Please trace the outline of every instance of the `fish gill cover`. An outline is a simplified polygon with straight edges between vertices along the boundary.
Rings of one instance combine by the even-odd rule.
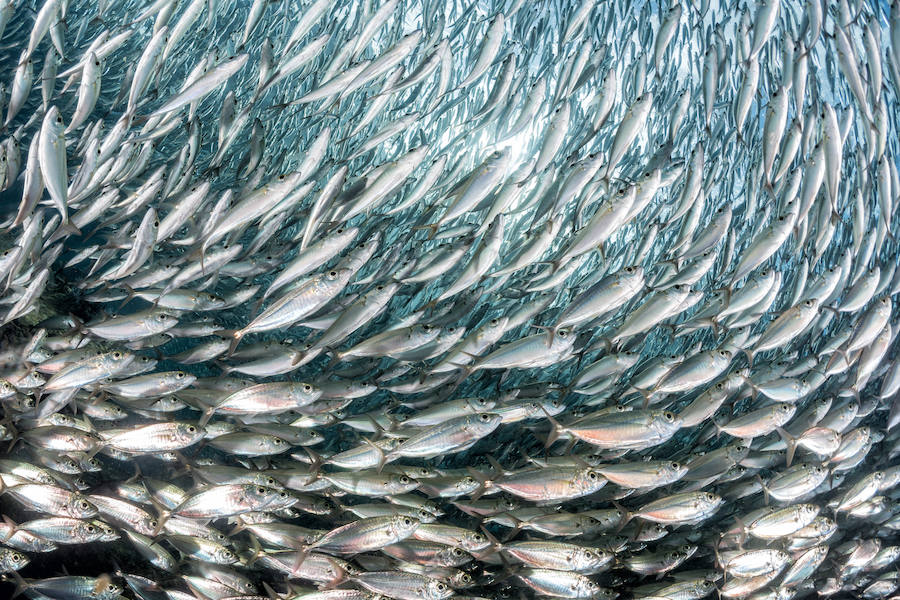
[[[741,2],[314,0],[0,0],[0,436],[5,441],[0,461],[0,596],[58,600],[374,599],[515,598],[888,598],[900,587],[900,360],[894,304],[898,293],[900,2],[770,0]]]

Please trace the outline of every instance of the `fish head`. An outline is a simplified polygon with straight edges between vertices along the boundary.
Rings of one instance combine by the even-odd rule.
[[[486,435],[494,430],[500,425],[502,418],[500,414],[483,412],[475,415],[468,419],[470,428],[482,435]]]
[[[447,547],[439,551],[437,555],[438,560],[445,564],[447,566],[453,566],[461,564],[468,561],[466,560],[467,554],[463,549],[453,546],[455,547]]]
[[[14,550],[4,549],[0,557],[0,564],[9,569],[17,571],[29,564],[30,560],[25,554]]]
[[[465,588],[473,586],[475,583],[474,578],[468,572],[462,571],[457,571],[449,578],[450,584],[453,588]],[[441,598],[446,598],[453,595],[453,590],[442,590],[438,585],[434,585],[434,590],[442,594]]]
[[[652,418],[653,420],[653,425],[660,433],[668,433],[676,431],[681,427],[683,420],[671,411],[654,411]]]
[[[238,562],[238,556],[231,550],[223,546],[219,546],[213,552],[215,561],[219,564],[234,564]]]
[[[118,540],[120,537],[116,530],[102,521],[95,520],[90,523],[97,529],[99,536],[99,541],[109,542]]]
[[[204,438],[206,434],[205,428],[191,423],[178,423],[175,429],[176,438],[187,444],[192,444]]]
[[[710,492],[703,492],[700,497],[700,505],[708,510],[714,510],[721,506],[726,501],[722,497]]]
[[[437,518],[435,514],[430,512],[424,508],[420,508],[415,511],[416,517],[421,523],[432,523],[436,522]]]
[[[206,292],[201,292],[196,299],[197,303],[197,308],[203,310],[215,310],[223,308],[227,302],[222,298]]]
[[[672,461],[663,463],[657,470],[657,475],[661,480],[668,481],[675,481],[686,475],[689,469],[685,466],[675,461]]]
[[[98,510],[86,497],[78,493],[72,493],[67,503],[66,509],[69,515],[75,518],[85,519],[97,516]]]
[[[401,539],[409,536],[421,523],[419,520],[407,515],[396,515],[390,519],[390,527],[396,536]]]
[[[792,417],[796,410],[796,406],[794,404],[786,403],[780,403],[773,408],[773,412],[777,417],[779,421],[784,422],[788,420]]]
[[[391,473],[388,477],[384,484],[385,488],[391,493],[403,493],[419,486],[418,482],[404,473]]]
[[[595,490],[599,489],[605,485],[607,481],[603,476],[592,468],[589,467],[581,470],[577,475],[574,483],[580,488],[584,490]]]
[[[279,493],[284,490],[280,490],[260,485],[249,484],[243,486],[243,494],[246,501],[251,510],[257,510],[264,507],[269,507],[278,499]]]
[[[480,532],[467,530],[461,537],[459,541],[461,547],[470,552],[476,552],[487,549],[491,544],[487,537]]]

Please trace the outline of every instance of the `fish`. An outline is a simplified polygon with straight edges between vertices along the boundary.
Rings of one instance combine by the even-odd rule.
[[[900,428],[900,320],[900,215],[900,3],[757,0],[739,5],[523,0],[458,3],[392,0],[0,2],[0,334],[0,596],[69,600],[259,598],[338,600],[533,597],[600,599],[798,598],[812,594],[884,599],[896,594]]]

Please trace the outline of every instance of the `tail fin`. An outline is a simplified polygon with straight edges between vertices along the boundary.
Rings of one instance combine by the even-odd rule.
[[[551,426],[551,430],[545,443],[545,448],[549,448],[560,436],[561,432],[562,434],[568,431],[557,421],[542,407],[541,408],[545,415],[550,422]]]

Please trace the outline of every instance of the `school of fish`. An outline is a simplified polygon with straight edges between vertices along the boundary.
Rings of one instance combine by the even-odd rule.
[[[844,598],[900,598],[900,322],[894,310],[900,293],[900,0],[748,0],[744,2],[564,0],[0,0],[0,597],[45,600],[410,600],[547,598],[649,600]]]

